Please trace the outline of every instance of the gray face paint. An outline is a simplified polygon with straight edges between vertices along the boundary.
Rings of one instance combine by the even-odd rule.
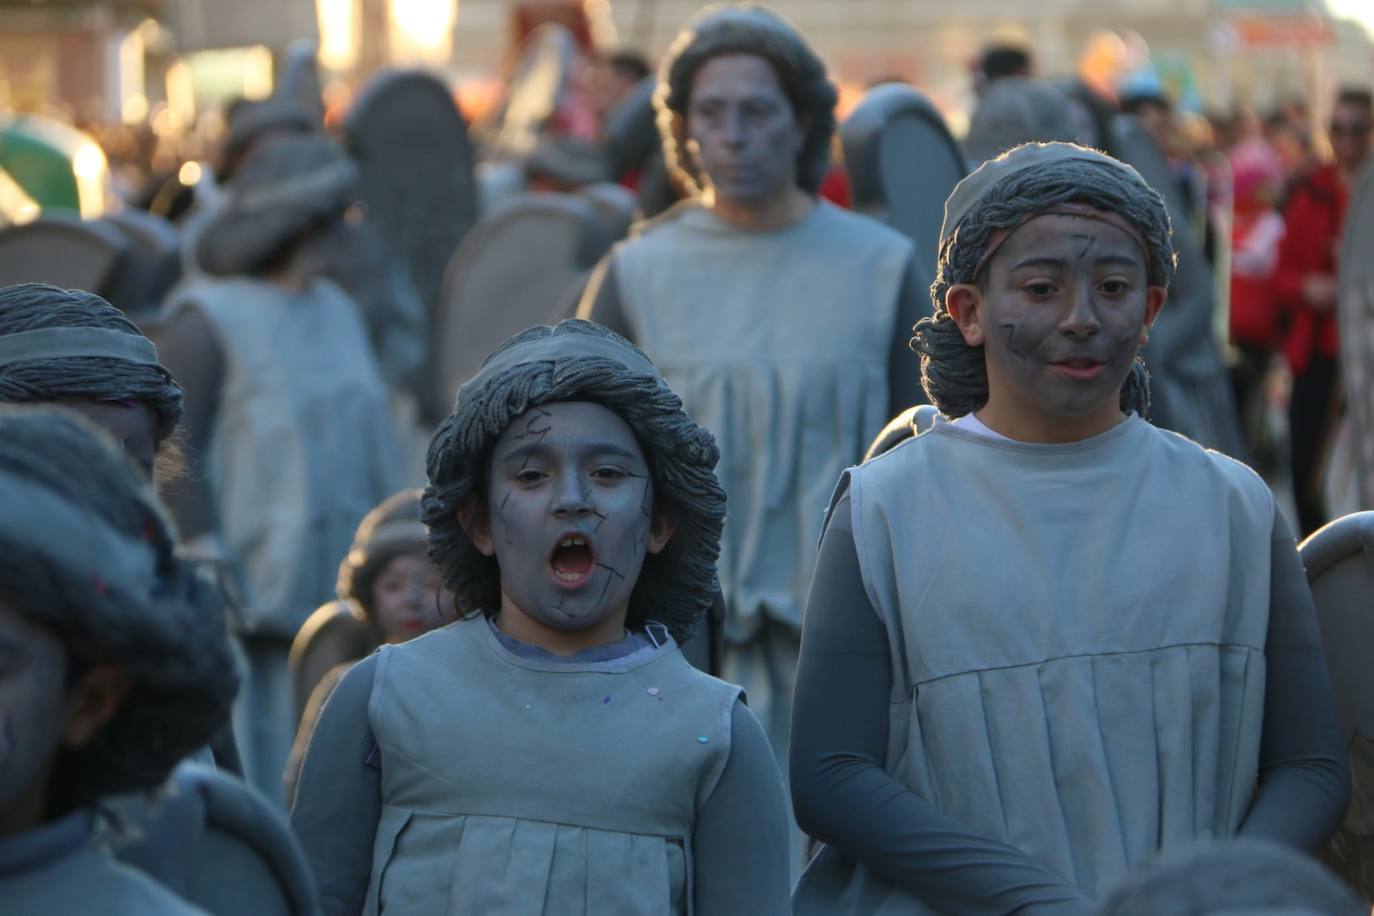
[[[494,446],[487,496],[491,542],[498,562],[503,599],[534,621],[558,630],[583,630],[625,613],[649,544],[652,521],[653,489],[647,464],[631,429],[617,414],[595,403],[562,402],[534,407],[514,420]]]
[[[19,804],[32,801],[44,782],[61,743],[64,720],[64,706],[67,657],[65,649],[57,637],[0,603],[0,824],[12,821],[11,811]]]
[[[146,404],[98,401],[82,399],[59,402],[62,407],[76,412],[108,433],[143,474],[146,480],[152,480],[157,452],[156,415]]]
[[[736,205],[762,205],[796,182],[796,159],[804,140],[803,131],[771,65],[764,59],[753,55],[733,54],[711,58],[694,75],[686,120],[687,147],[716,195]]]
[[[1033,411],[1050,420],[1076,417],[1097,411],[1115,409],[1122,386],[1137,351],[1146,316],[1148,285],[1146,266],[1138,245],[1129,235],[1109,223],[1069,215],[1057,214],[1036,217],[1015,230],[988,264],[983,298],[984,346],[992,398],[1000,387],[1022,411]]]

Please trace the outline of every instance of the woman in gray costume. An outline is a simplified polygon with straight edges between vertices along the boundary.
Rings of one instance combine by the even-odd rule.
[[[198,912],[139,873],[115,863],[91,838],[102,799],[157,788],[180,759],[203,744],[226,723],[237,680],[214,590],[175,554],[172,532],[146,485],[104,436],[79,419],[53,410],[0,409],[0,761],[0,907],[8,913],[177,914]]]
[[[816,196],[830,165],[837,93],[821,59],[789,22],[755,3],[718,3],[704,9],[686,24],[664,58],[654,102],[668,168],[691,196],[612,249],[590,282],[578,313],[629,337],[655,360],[694,418],[714,434],[722,452],[717,472],[730,500],[719,569],[727,614],[723,673],[745,686],[781,761],[784,757],[803,604],[811,577],[819,526],[834,479],[860,456],[888,417],[920,400],[918,365],[907,345],[912,327],[927,311],[928,266],[919,263],[910,240],[875,220],[837,207]]]
[[[924,385],[947,420],[845,474],[837,490],[807,608],[791,753],[792,796],[800,826],[826,843],[795,889],[795,912],[876,914],[1091,913],[1097,899],[1154,852],[1205,836],[1266,838],[1316,851],[1339,824],[1349,798],[1349,777],[1310,594],[1291,534],[1265,484],[1248,467],[1148,423],[1149,383],[1137,354],[1164,303],[1175,262],[1164,204],[1131,167],[1082,146],[1027,144],[985,164],[958,185],[946,204],[933,318],[917,325]]]
[[[14,403],[55,403],[77,412],[109,433],[150,479],[159,459],[175,465],[177,452],[169,440],[182,415],[182,390],[159,361],[155,347],[121,312],[96,294],[39,284],[21,284],[0,289],[0,401]]]
[[[326,913],[715,914],[779,914],[787,912],[786,814],[780,778],[761,725],[741,703],[739,690],[691,667],[676,646],[697,628],[712,600],[725,497],[711,472],[718,456],[712,436],[694,423],[645,355],[618,336],[586,321],[522,331],[497,350],[460,392],[454,412],[440,427],[428,453],[430,482],[423,503],[431,557],[440,568],[461,620],[400,645],[386,646],[348,671],[325,707],[305,760],[292,822],[313,866]]]
[[[238,625],[249,660],[249,675],[235,720],[249,782],[275,796],[296,725],[286,664],[291,640],[312,610],[332,596],[339,558],[346,554],[359,521],[396,487],[388,398],[356,303],[323,275],[355,191],[357,169],[333,143],[315,136],[290,136],[253,149],[227,188],[228,197],[198,238],[198,260],[209,275],[179,290],[167,304],[165,319],[154,335],[165,363],[185,389],[184,429],[192,470],[168,496],[184,540],[201,555],[218,559],[232,570],[239,590]]]

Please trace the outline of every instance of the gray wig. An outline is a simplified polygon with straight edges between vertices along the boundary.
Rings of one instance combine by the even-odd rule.
[[[816,194],[831,164],[831,144],[836,125],[835,108],[839,96],[822,62],[791,25],[766,8],[750,3],[722,3],[709,6],[686,24],[664,56],[654,97],[658,125],[669,170],[694,196],[702,192],[701,183],[684,149],[684,131],[694,75],[707,61],[718,56],[738,54],[761,57],[771,64],[798,120],[807,130],[797,161],[797,184],[805,191]]]
[[[215,588],[175,554],[173,532],[148,487],[102,432],[64,411],[29,408],[0,408],[0,595],[19,614],[54,631],[64,642],[76,673],[93,664],[112,663],[127,673],[133,685],[116,713],[88,746],[59,755],[53,791],[67,806],[85,806],[104,796],[156,788],[183,756],[205,745],[225,725],[238,680],[229,645],[222,602]]]
[[[1026,217],[1063,203],[1078,203],[1121,215],[1141,232],[1148,254],[1149,284],[1166,288],[1172,277],[1177,259],[1171,241],[1171,224],[1162,198],[1129,167],[1104,167],[1104,163],[1072,154],[1031,167],[1013,171],[987,189],[955,226],[948,227],[942,240],[936,278],[931,288],[934,315],[917,322],[912,347],[920,355],[923,388],[943,414],[954,419],[982,408],[988,400],[988,383],[983,346],[968,346],[945,304],[946,293],[952,286],[979,282],[978,266],[995,230],[1015,228]],[[1144,363],[1137,357],[1121,391],[1121,408],[1149,418],[1149,382]],[[987,168],[1036,145],[1024,145],[983,166]],[[1060,143],[1066,150],[1081,151],[1079,147]],[[1101,160],[1115,162],[1100,154],[1093,154]]]
[[[172,433],[182,415],[182,390],[165,368],[113,357],[80,357],[25,360],[0,365],[0,402],[23,403],[82,399],[145,403],[156,415],[156,438],[160,444]],[[141,331],[118,310],[96,294],[77,290],[66,290],[43,284],[29,283],[0,288],[0,336],[53,328],[93,328],[112,330],[142,339]]]
[[[458,521],[458,510],[474,498],[484,499],[492,447],[513,420],[529,409],[546,403],[576,401],[599,403],[625,420],[636,436],[651,470],[656,509],[673,514],[677,530],[661,554],[647,556],[631,596],[627,627],[640,630],[648,622],[662,623],[680,643],[695,633],[718,588],[715,565],[725,516],[725,495],[713,472],[720,455],[713,436],[684,413],[680,399],[655,372],[634,370],[624,362],[603,356],[544,353],[518,361],[463,387],[453,412],[440,424],[427,454],[428,485],[422,500],[423,519],[429,530],[429,556],[439,569],[460,614],[495,614],[500,604],[500,571],[495,559],[480,554]],[[647,357],[629,342],[593,322],[571,319],[554,326],[534,326],[512,337],[488,357],[484,367],[528,344],[562,338],[574,345],[579,337],[600,339],[648,364]]]

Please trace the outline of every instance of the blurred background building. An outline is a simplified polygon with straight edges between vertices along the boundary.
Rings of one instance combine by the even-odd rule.
[[[135,123],[161,101],[180,119],[234,95],[261,96],[270,91],[274,63],[296,38],[319,39],[323,64],[337,75],[355,81],[389,64],[421,64],[443,72],[456,82],[481,81],[499,73],[524,22],[560,16],[584,20],[597,46],[625,46],[658,55],[684,20],[704,4],[693,0],[556,0],[523,3],[500,0],[0,0],[0,107],[16,110],[64,109],[77,119],[114,116]],[[1365,0],[1040,0],[1032,5],[1014,0],[774,0],[769,4],[791,19],[823,53],[840,79],[857,84],[896,75],[920,85],[946,105],[958,106],[968,90],[969,63],[991,36],[1023,42],[1032,49],[1042,74],[1132,66],[1145,47],[1169,89],[1187,106],[1225,107],[1241,101],[1263,109],[1295,96],[1322,100],[1338,82],[1374,83],[1373,4]]]

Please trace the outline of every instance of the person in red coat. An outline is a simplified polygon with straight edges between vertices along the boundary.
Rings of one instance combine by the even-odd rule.
[[[1374,100],[1368,90],[1344,89],[1339,93],[1329,128],[1334,157],[1331,162],[1318,166],[1293,188],[1285,214],[1286,231],[1280,249],[1274,290],[1288,321],[1283,350],[1294,378],[1290,407],[1291,470],[1300,526],[1304,537],[1328,520],[1321,492],[1320,472],[1338,413],[1338,333],[1335,308],[1337,296],[1337,258],[1350,185],[1371,148],[1371,130],[1374,125]]]

